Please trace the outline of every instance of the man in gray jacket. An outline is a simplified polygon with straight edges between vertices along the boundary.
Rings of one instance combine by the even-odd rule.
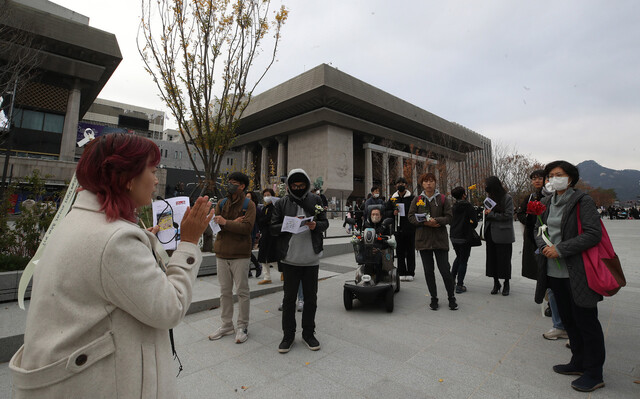
[[[323,233],[328,227],[328,222],[321,198],[310,192],[311,186],[309,177],[303,169],[294,169],[289,172],[286,183],[288,194],[275,204],[271,222],[271,233],[277,236],[277,245],[279,265],[284,277],[284,290],[282,323],[283,333],[283,339],[278,348],[279,353],[287,353],[293,344],[296,330],[295,308],[298,286],[302,283],[303,296],[305,300],[302,316],[302,337],[307,346],[314,351],[320,349],[320,344],[315,337],[315,316],[317,305],[317,297],[319,261],[322,256],[323,244]],[[281,231],[285,216],[301,218],[314,217],[312,221],[306,223],[307,229],[296,234]]]

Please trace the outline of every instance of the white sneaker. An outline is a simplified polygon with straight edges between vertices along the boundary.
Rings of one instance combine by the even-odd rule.
[[[247,328],[239,328],[236,333],[236,335],[235,342],[238,344],[245,342],[248,338],[248,332]]]
[[[568,339],[568,335],[565,330],[558,329],[554,328],[553,328],[548,331],[549,332],[543,333],[543,337],[548,340],[556,340],[559,338]]]
[[[406,278],[408,276],[400,276],[399,279],[401,281],[407,281]]]
[[[215,332],[208,336],[209,341],[210,340],[217,340],[223,337],[224,336],[234,334],[235,330],[233,326],[231,327],[222,327],[218,328]]]
[[[406,276],[405,282],[406,281],[412,281],[414,280],[414,276]]]
[[[297,311],[300,312],[304,311],[303,310],[304,305],[304,301],[298,301],[297,307]]]

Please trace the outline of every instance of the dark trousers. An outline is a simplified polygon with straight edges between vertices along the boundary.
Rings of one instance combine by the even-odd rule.
[[[397,244],[396,249],[398,272],[399,276],[415,276],[415,233],[413,232],[405,233],[407,232],[400,232],[395,234]]]
[[[444,282],[447,292],[449,298],[454,297],[454,282],[450,270],[448,259],[448,250],[438,249],[433,250],[421,250],[420,253],[428,289],[432,298],[437,298],[437,289],[434,271],[434,255],[439,270]]]
[[[451,272],[454,284],[457,276],[457,284],[460,286],[464,285],[464,278],[466,274],[468,261],[471,251],[471,245],[467,244],[453,244],[453,247],[456,254],[456,257],[453,263]]]
[[[570,363],[580,369],[584,369],[585,374],[597,380],[603,380],[603,366],[605,359],[605,350],[604,337],[601,325],[598,319],[598,307],[590,308],[579,307],[574,301],[571,290],[569,278],[558,278],[548,277],[548,285],[553,292],[562,322],[569,337],[572,355]]]
[[[302,315],[302,335],[312,335],[315,331],[315,317],[317,306],[317,294],[319,265],[311,266],[295,266],[280,262],[280,267],[284,277],[284,291],[282,321],[282,328],[285,337],[292,338],[295,336],[296,326],[296,321],[295,317],[296,309],[296,302],[299,284],[302,283],[302,290],[304,298],[304,305]]]

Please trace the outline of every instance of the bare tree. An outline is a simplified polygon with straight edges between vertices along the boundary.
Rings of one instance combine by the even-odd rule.
[[[142,0],[142,16],[137,43],[146,69],[157,85],[161,98],[170,110],[177,123],[193,167],[202,183],[208,184],[211,189],[216,190],[216,183],[224,153],[233,145],[238,121],[248,105],[254,90],[270,68],[275,60],[282,27],[288,17],[288,10],[283,6],[277,11],[270,10],[270,0],[221,0],[199,1],[165,0]],[[261,52],[264,39],[269,32],[273,32],[268,62],[260,70],[250,84],[252,66]],[[204,170],[198,170],[196,158],[202,159]],[[190,149],[189,143],[196,144]]]
[[[523,200],[524,196],[530,193],[531,187],[529,176],[534,170],[542,168],[544,166],[529,155],[519,153],[516,147],[512,145],[511,146],[500,142],[494,142],[492,147],[493,157],[493,167],[494,175],[498,177],[507,191],[512,195],[515,204],[519,204]]]
[[[9,128],[10,108],[16,93],[20,92],[23,87],[35,76],[39,63],[38,49],[34,39],[34,35],[24,28],[29,22],[16,17],[15,5],[13,1],[5,0],[0,0],[0,120],[0,142],[4,143]]]

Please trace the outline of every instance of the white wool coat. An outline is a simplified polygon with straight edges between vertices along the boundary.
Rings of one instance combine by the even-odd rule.
[[[95,194],[81,190],[72,209],[54,232],[35,270],[32,293],[23,345],[10,361],[14,398],[177,398],[176,383],[177,366],[172,357],[168,329],[177,326],[185,315],[192,299],[192,289],[202,258],[199,248],[194,244],[181,242],[171,258],[165,274],[157,264],[152,248],[154,235],[123,219],[108,223]]]

